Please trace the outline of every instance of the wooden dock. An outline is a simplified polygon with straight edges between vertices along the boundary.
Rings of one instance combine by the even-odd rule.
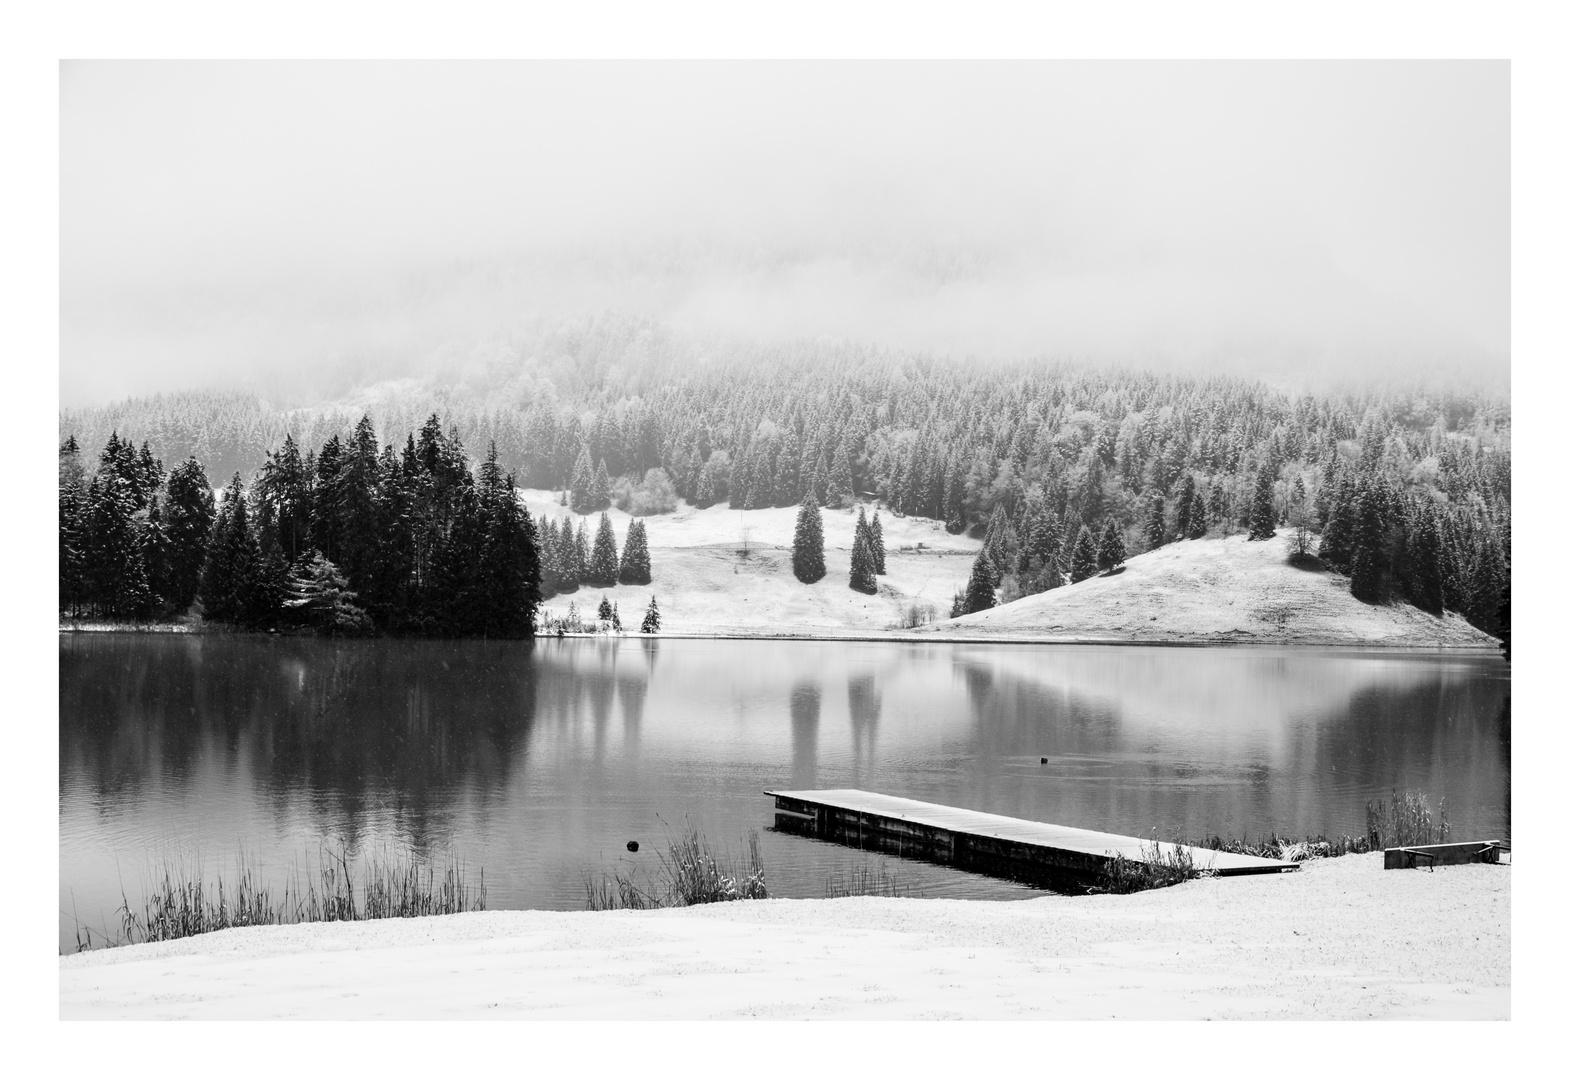
[[[1474,863],[1508,864],[1510,860],[1510,845],[1504,841],[1487,841],[1451,843],[1385,849],[1385,869],[1432,868],[1436,865],[1456,865]]]
[[[1150,862],[1153,843],[1164,859],[1176,855],[1179,845],[1004,816],[853,789],[764,792],[776,798],[775,825],[777,829],[862,848],[952,865],[958,868],[1059,889],[1090,889],[1102,881],[1117,854],[1136,862]],[[1196,867],[1224,876],[1283,872],[1299,868],[1297,863],[1185,846]]]

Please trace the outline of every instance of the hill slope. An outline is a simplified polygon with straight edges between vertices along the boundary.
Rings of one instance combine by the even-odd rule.
[[[1452,614],[1437,618],[1406,604],[1370,605],[1351,597],[1346,577],[1321,570],[1298,569],[1287,563],[1291,541],[1284,533],[1269,541],[1249,542],[1242,536],[1180,542],[1131,558],[1122,570],[925,628],[932,636],[985,636],[1186,643],[1333,644],[1414,647],[1488,647],[1496,640]]]
[[[899,624],[902,609],[913,604],[930,604],[937,618],[946,618],[954,592],[965,585],[980,541],[947,533],[940,521],[881,513],[888,574],[879,577],[876,596],[854,592],[847,586],[857,511],[823,509],[826,576],[814,585],[804,585],[793,576],[790,553],[798,507],[741,511],[718,505],[701,510],[683,502],[675,512],[645,517],[653,580],[650,586],[586,587],[551,598],[543,606],[549,614],[561,617],[572,603],[590,617],[602,595],[618,605],[625,629],[636,631],[651,594],[658,598],[664,633],[736,636],[879,634]],[[532,516],[561,519],[569,514],[551,491],[522,491]],[[608,511],[619,546],[625,543],[630,515],[615,509]],[[586,517],[592,534],[600,515]]]

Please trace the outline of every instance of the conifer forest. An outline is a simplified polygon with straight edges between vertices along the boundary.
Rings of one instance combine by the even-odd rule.
[[[1369,604],[1403,600],[1432,613],[1455,612],[1489,634],[1507,631],[1510,563],[1510,417],[1508,397],[1476,388],[1424,384],[1296,390],[1249,379],[1037,362],[940,363],[921,356],[834,346],[700,348],[635,319],[599,319],[539,339],[534,356],[429,390],[404,384],[350,404],[273,407],[252,393],[191,391],[60,413],[60,601],[64,613],[143,619],[172,618],[198,605],[203,618],[247,627],[296,626],[324,632],[528,636],[539,600],[582,587],[656,581],[646,523],[679,506],[802,507],[796,535],[823,542],[817,511],[873,502],[858,522],[849,588],[875,592],[883,558],[880,514],[927,516],[985,541],[955,615],[1079,581],[1171,541],[1242,533],[1259,540],[1289,529],[1296,553],[1348,576],[1353,594]],[[515,494],[520,487],[560,493],[561,519],[532,520]],[[823,578],[822,552],[795,551],[794,574],[804,583]],[[601,513],[613,505],[637,518],[624,538]]]

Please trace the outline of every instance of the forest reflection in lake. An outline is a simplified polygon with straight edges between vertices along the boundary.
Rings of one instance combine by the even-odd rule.
[[[244,849],[253,865],[281,875],[328,843],[362,851],[395,844],[455,853],[484,870],[492,907],[581,908],[586,874],[651,862],[666,833],[689,818],[719,844],[740,848],[745,831],[773,822],[765,787],[856,787],[993,812],[1136,835],[1360,833],[1366,800],[1409,788],[1443,798],[1459,838],[1510,836],[1509,668],[1495,657],[1313,650],[674,640],[408,641],[86,633],[60,636],[61,948],[74,946],[74,920],[111,927],[124,890],[134,903],[149,869],[166,856],[218,865]],[[858,852],[764,831],[763,852],[775,895],[821,896],[829,873],[869,859]],[[1035,894],[1022,887],[912,862],[893,867],[901,882],[929,896],[1015,897]]]

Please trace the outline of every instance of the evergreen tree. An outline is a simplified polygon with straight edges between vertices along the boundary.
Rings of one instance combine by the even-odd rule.
[[[589,583],[589,570],[592,560],[586,519],[580,519],[577,525],[572,551],[574,570],[576,580],[581,583]]]
[[[851,589],[868,594],[876,594],[877,588],[873,565],[873,558],[870,548],[870,528],[858,526],[852,549],[849,584]]]
[[[704,464],[699,474],[694,502],[699,509],[705,509],[713,505],[717,500],[717,488],[716,477],[718,462],[711,456],[710,460]]]
[[[1330,503],[1330,512],[1321,536],[1318,552],[1318,557],[1330,568],[1342,573],[1349,573],[1351,569],[1355,515],[1353,502],[1354,494],[1350,484],[1344,476],[1336,495]]]
[[[104,468],[89,484],[86,495],[86,515],[83,546],[87,597],[100,612],[111,615],[126,615],[145,604],[147,588],[144,565],[140,558],[140,542],[134,520],[135,496],[129,481],[115,470]]]
[[[571,509],[580,514],[591,512],[594,493],[595,470],[591,460],[588,447],[584,445],[581,449],[569,483]]]
[[[645,524],[640,520],[634,520],[629,527],[628,535],[622,554],[618,575],[619,583],[633,585],[648,585],[652,579]]]
[[[339,570],[319,552],[313,551],[295,564],[288,576],[282,607],[291,621],[314,628],[320,633],[331,635],[362,633],[369,630],[372,624],[365,612],[354,603],[356,596]]]
[[[548,598],[560,591],[560,576],[558,566],[558,546],[556,527],[553,519],[544,517],[538,531],[538,548],[540,568],[540,582],[539,589],[542,598]]]
[[[1184,477],[1177,501],[1174,528],[1174,538],[1185,539],[1190,535],[1192,508],[1197,489],[1193,477],[1189,475]]]
[[[569,517],[562,520],[556,533],[555,563],[557,574],[558,591],[562,593],[573,593],[579,588],[581,581],[578,553],[579,547],[573,520]]]
[[[248,508],[242,490],[240,476],[236,472],[226,490],[215,524],[200,584],[200,595],[204,619],[248,626],[258,625],[265,617],[262,556],[250,529]]]
[[[1123,564],[1126,559],[1126,550],[1122,535],[1122,531],[1112,519],[1108,518],[1103,530],[1097,555],[1097,566],[1105,572]]]
[[[871,548],[875,574],[882,575],[886,573],[886,552],[880,518],[878,513],[875,509],[871,525]]]
[[[520,504],[512,477],[507,474],[498,486],[487,476],[477,499],[481,534],[479,556],[475,570],[477,623],[465,631],[490,637],[513,638],[532,636],[539,599],[539,558],[537,534],[527,510]]]
[[[586,579],[587,583],[599,587],[613,587],[618,579],[619,562],[617,548],[613,528],[607,514],[602,512],[590,560]]]
[[[597,618],[601,621],[608,623],[612,617],[612,607],[608,598],[603,593],[597,610]]]
[[[971,614],[992,608],[995,604],[994,576],[996,572],[986,553],[983,551],[977,554],[965,591],[964,606],[964,614]]]
[[[661,619],[657,604],[657,598],[651,595],[650,601],[640,627],[640,632],[646,634],[656,634],[660,631]]]
[[[1228,532],[1231,527],[1231,520],[1226,493],[1220,478],[1212,482],[1207,503],[1207,513],[1211,523]]]
[[[446,532],[437,539],[431,558],[431,585],[424,607],[424,619],[432,632],[446,636],[461,636],[482,633],[488,610],[481,568],[482,553],[486,545],[486,525],[474,490],[471,485],[452,492],[451,516]]]
[[[1203,539],[1208,531],[1209,525],[1206,503],[1202,495],[1196,491],[1190,510],[1188,531],[1186,535],[1188,539]]]
[[[1437,616],[1442,614],[1445,606],[1439,538],[1432,515],[1420,505],[1414,510],[1405,557],[1402,576],[1406,597],[1414,606]]]
[[[167,614],[170,609],[168,600],[171,590],[170,544],[164,525],[161,505],[157,495],[149,497],[147,513],[138,538],[141,560],[145,575],[147,590],[142,608],[142,615]]]
[[[610,622],[613,630],[619,633],[623,630],[623,626],[619,617],[619,605],[614,603],[611,606]]]
[[[827,480],[826,505],[835,509],[843,508],[849,505],[853,497],[851,472],[845,443],[843,439],[836,450]]]
[[[1070,579],[1072,583],[1077,583],[1095,575],[1098,569],[1098,554],[1088,526],[1081,525],[1072,553]]]
[[[604,459],[598,462],[593,474],[590,491],[590,506],[586,509],[590,512],[607,509],[610,504],[610,484],[608,471]]]
[[[1353,596],[1367,603],[1374,603],[1383,598],[1384,563],[1384,526],[1378,494],[1370,487],[1361,491],[1354,502],[1351,559],[1351,591]]]
[[[191,457],[173,469],[168,477],[163,520],[168,543],[167,554],[168,573],[166,602],[175,613],[184,612],[195,601],[215,517],[213,492],[205,471],[196,458]],[[302,534],[307,526],[302,516],[300,527]]]
[[[1158,492],[1152,496],[1146,520],[1144,537],[1148,549],[1153,550],[1163,546],[1166,542],[1164,497]]]
[[[59,490],[59,609],[76,616],[87,599],[88,589],[88,573],[85,520],[86,494],[77,443],[73,435],[60,447]]]
[[[1277,516],[1274,504],[1274,480],[1270,470],[1261,464],[1257,477],[1249,517],[1250,532],[1248,538],[1251,542],[1272,539],[1275,534]]]
[[[1498,543],[1488,534],[1479,538],[1471,564],[1468,610],[1463,611],[1469,622],[1487,633],[1494,634],[1500,630],[1500,604],[1508,588],[1505,563]]]
[[[821,516],[816,499],[809,492],[804,499],[797,517],[792,549],[793,571],[797,579],[807,584],[812,584],[822,579],[826,572],[824,557],[824,542]]]

